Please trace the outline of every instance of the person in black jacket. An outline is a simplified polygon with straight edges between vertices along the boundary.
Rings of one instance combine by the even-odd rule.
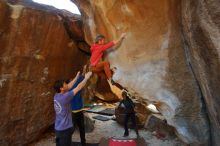
[[[125,91],[123,91],[122,94],[123,99],[120,103],[119,106],[123,105],[125,109],[124,124],[125,133],[124,131],[124,137],[129,136],[128,125],[129,120],[131,117],[132,124],[135,129],[135,131],[138,138],[139,136],[138,129],[136,123],[135,117],[135,113],[134,109],[135,105],[133,102],[129,97],[128,93]]]

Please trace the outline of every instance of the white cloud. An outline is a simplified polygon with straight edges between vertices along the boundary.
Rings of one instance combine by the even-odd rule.
[[[35,2],[39,3],[53,6],[59,9],[64,9],[69,11],[75,14],[80,14],[80,13],[77,7],[74,3],[69,0],[32,0]]]

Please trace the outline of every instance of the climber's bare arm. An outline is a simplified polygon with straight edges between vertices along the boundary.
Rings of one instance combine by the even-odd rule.
[[[80,74],[80,71],[78,71],[77,74],[73,80],[69,82],[67,86],[68,86],[68,89],[71,89],[73,85],[74,85],[78,78]]]
[[[120,37],[116,40],[113,40],[113,42],[115,45],[119,43],[125,38],[126,34],[127,33],[122,33]]]
[[[73,94],[76,95],[86,84],[89,78],[91,77],[92,73],[93,72],[88,72],[84,75],[86,76],[84,77],[83,81],[80,82],[77,87],[72,90]]]

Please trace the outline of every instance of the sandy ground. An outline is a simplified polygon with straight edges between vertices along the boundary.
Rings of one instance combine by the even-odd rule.
[[[94,131],[90,133],[86,133],[86,139],[88,143],[99,143],[100,139],[103,137],[113,137],[122,138],[124,131],[123,127],[118,124],[114,121],[112,120],[106,121],[104,122],[99,120],[95,120],[95,127]],[[144,138],[147,143],[148,146],[184,146],[184,144],[177,138],[173,138],[171,137],[163,139],[159,139],[156,137],[150,132],[144,129],[140,129],[142,130],[139,130],[140,136]],[[54,133],[46,133],[48,134],[44,137],[46,138],[41,139],[37,142],[33,144],[30,145],[33,146],[55,146],[55,138]],[[77,131],[79,130],[75,131],[72,137],[72,140],[75,141],[80,141],[79,132]],[[136,134],[135,134],[134,130],[130,130],[130,134],[129,137],[132,138],[136,138]],[[97,114],[88,113],[90,114],[88,115],[92,117],[96,115]]]

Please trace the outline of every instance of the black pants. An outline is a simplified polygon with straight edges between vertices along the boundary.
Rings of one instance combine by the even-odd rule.
[[[59,131],[56,130],[55,132],[56,134],[56,146],[71,146],[72,139],[73,129],[72,127],[65,130]]]
[[[81,112],[73,113],[72,114],[72,119],[74,127],[74,131],[75,131],[75,127],[78,126],[80,134],[81,144],[84,145],[86,144],[85,133],[84,119],[84,115],[82,111]]]
[[[132,125],[135,129],[137,135],[140,135],[138,133],[138,129],[136,123],[135,117],[135,113],[126,113],[124,119],[124,131],[125,129],[124,135],[127,136],[129,135],[128,126],[129,119],[131,118]]]

